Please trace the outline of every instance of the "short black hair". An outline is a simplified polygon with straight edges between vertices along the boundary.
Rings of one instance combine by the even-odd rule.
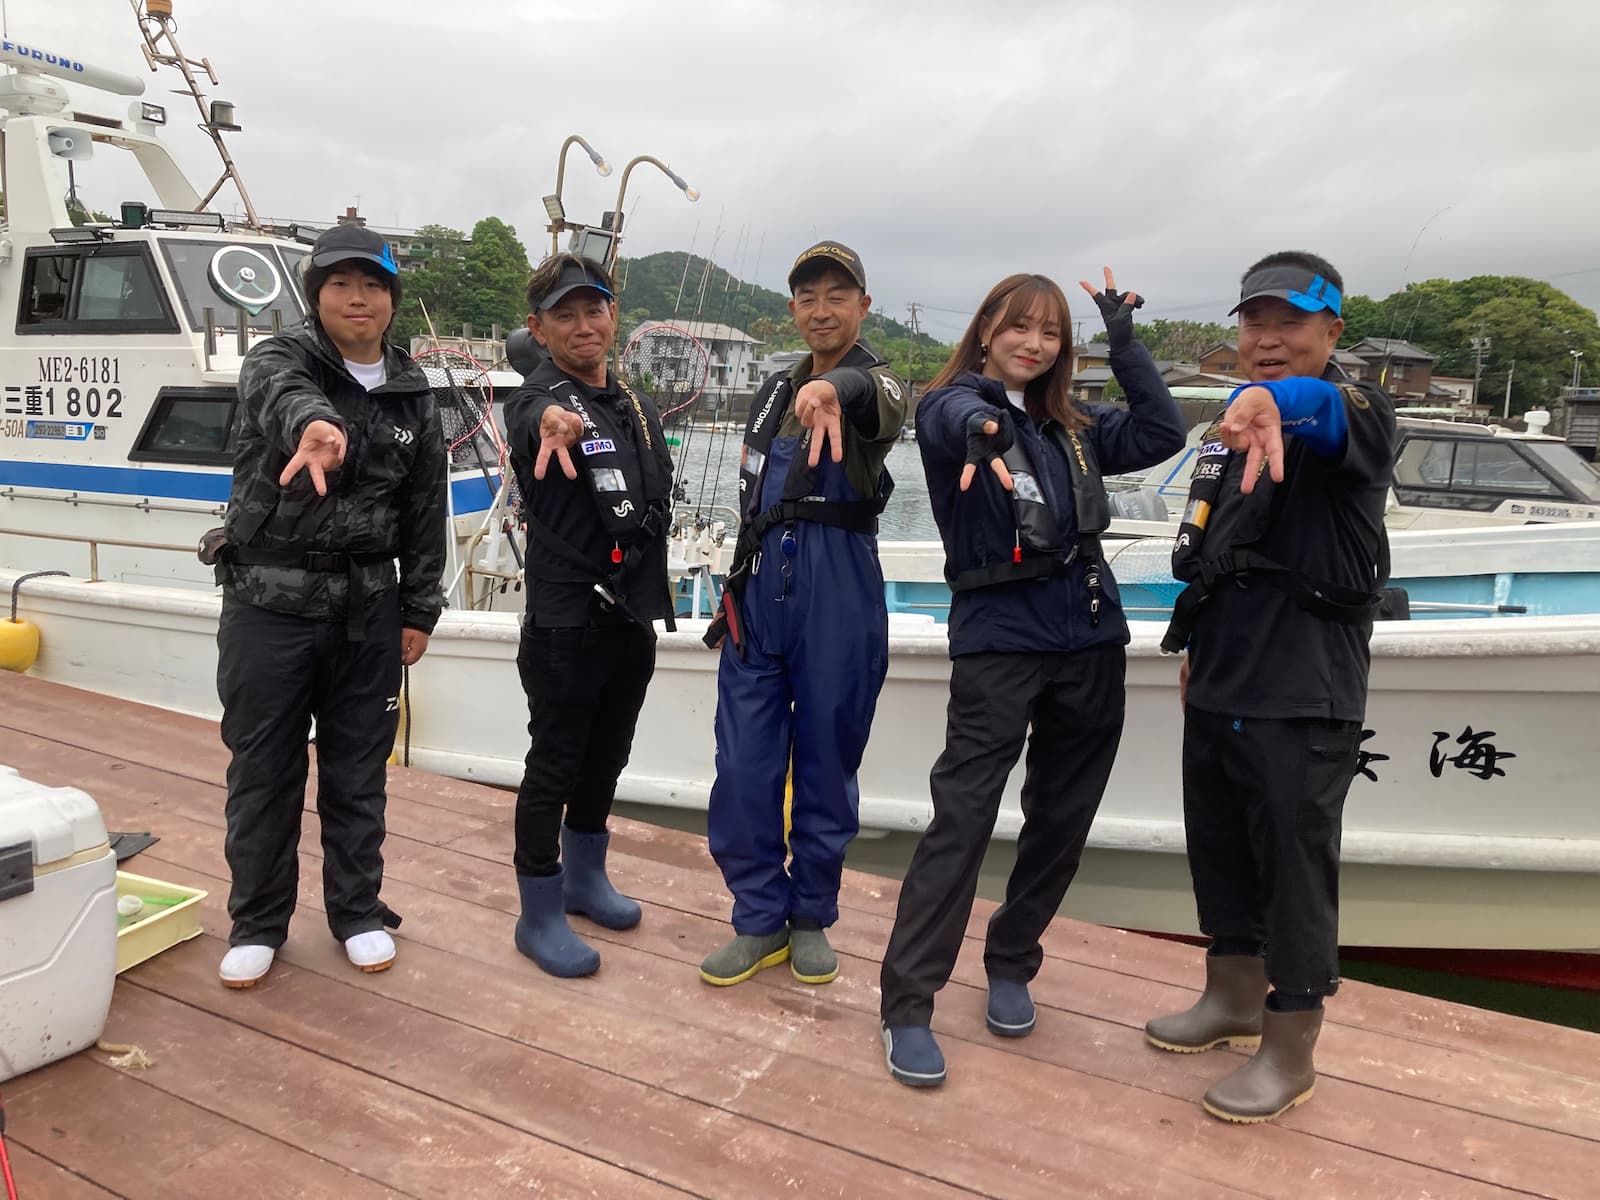
[[[525,289],[525,297],[530,313],[537,313],[540,305],[557,285],[563,269],[575,264],[583,269],[587,276],[597,279],[611,295],[613,301],[617,291],[611,275],[600,262],[567,252],[560,252],[545,259],[534,269]]]
[[[1344,284],[1341,275],[1333,265],[1321,256],[1305,251],[1280,251],[1266,256],[1248,268],[1241,277],[1241,285],[1254,273],[1271,267],[1290,266],[1301,268],[1321,277],[1333,285],[1343,296]]]
[[[331,275],[339,271],[356,270],[386,284],[392,298],[393,308],[392,324],[401,307],[403,289],[399,275],[385,270],[375,263],[357,258],[344,259],[323,267],[315,266],[308,255],[302,279],[304,293],[313,317],[318,314],[318,297],[323,286]]]

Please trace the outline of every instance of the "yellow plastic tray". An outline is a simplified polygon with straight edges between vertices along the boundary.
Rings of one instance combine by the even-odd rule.
[[[130,873],[119,871],[117,875],[117,896],[134,895],[146,900],[177,901],[170,905],[148,905],[137,919],[119,925],[117,937],[117,973],[120,974],[179,943],[199,936],[202,932],[199,907],[206,895],[205,891],[181,886]]]

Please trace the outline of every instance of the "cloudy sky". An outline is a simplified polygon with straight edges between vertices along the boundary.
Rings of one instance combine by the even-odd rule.
[[[793,3],[722,0],[457,0],[453,3],[176,0],[181,45],[210,59],[246,130],[231,141],[259,211],[272,217],[328,218],[354,203],[377,225],[471,224],[486,214],[511,221],[537,256],[560,140],[577,131],[618,164],[639,153],[661,156],[704,194],[692,206],[659,174],[640,168],[628,187],[626,254],[692,247],[777,290],[795,253],[822,235],[847,241],[863,255],[876,304],[898,317],[916,300],[932,333],[953,339],[988,286],[1011,270],[1039,270],[1069,284],[1109,262],[1121,283],[1148,294],[1150,316],[1222,318],[1242,267],[1274,248],[1313,248],[1341,266],[1349,291],[1381,295],[1414,280],[1498,272],[1546,278],[1591,308],[1600,308],[1600,5],[1587,0],[1305,3],[1179,0]],[[172,84],[144,70],[128,0],[5,0],[11,35],[150,80],[150,99]],[[569,216],[593,220],[614,201],[618,175],[604,180],[574,151],[564,195]],[[86,200],[108,210],[122,197],[97,158],[80,176]],[[185,120],[173,123],[182,159],[210,181],[209,148]]]

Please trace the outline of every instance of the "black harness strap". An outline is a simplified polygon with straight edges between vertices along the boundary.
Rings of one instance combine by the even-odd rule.
[[[1356,626],[1373,621],[1383,598],[1377,590],[1366,591],[1311,578],[1246,547],[1225,552],[1201,565],[1199,576],[1187,586],[1174,603],[1173,616],[1162,642],[1162,651],[1179,654],[1186,648],[1198,611],[1220,583],[1231,580],[1247,583],[1251,577],[1260,577],[1316,617]]]
[[[224,561],[249,566],[267,566],[330,574],[345,574],[347,582],[347,613],[346,630],[349,641],[363,641],[365,637],[365,598],[362,594],[359,568],[395,561],[396,554],[379,552],[354,554],[346,552],[320,551],[305,552],[251,547],[229,547],[224,552]]]

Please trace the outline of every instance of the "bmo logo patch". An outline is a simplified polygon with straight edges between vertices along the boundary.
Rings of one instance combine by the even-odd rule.
[[[613,440],[607,439],[596,439],[583,442],[581,446],[581,452],[585,455],[591,455],[599,453],[608,453],[617,451]]]

